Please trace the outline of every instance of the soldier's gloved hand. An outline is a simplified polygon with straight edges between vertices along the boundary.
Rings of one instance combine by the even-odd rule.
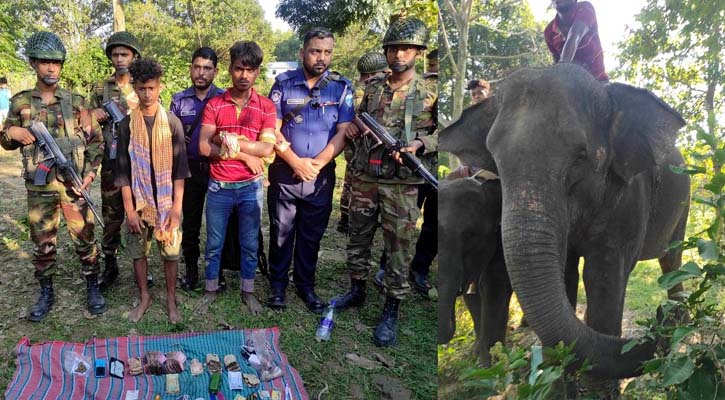
[[[7,131],[8,136],[12,139],[22,144],[23,145],[27,145],[31,144],[36,141],[35,137],[28,129],[20,127],[9,127]]]
[[[127,209],[126,214],[126,219],[128,231],[132,233],[141,233],[142,227],[142,222],[140,217],[138,213],[134,210],[129,212]]]
[[[423,142],[419,140],[415,139],[410,142],[408,146],[400,149],[400,152],[407,152],[411,153],[415,155],[418,150],[423,147]],[[399,152],[392,152],[392,156],[395,161],[402,165],[403,161],[401,157]]]
[[[108,118],[108,114],[106,114],[106,111],[102,108],[96,108],[91,112],[93,112],[93,116],[96,117],[96,121],[101,124],[105,122]]]
[[[306,182],[315,179],[319,173],[320,167],[317,166],[320,164],[313,159],[309,158],[300,158],[298,163],[293,166],[294,174],[301,180]]]
[[[351,124],[350,123],[345,131],[345,135],[347,139],[352,140],[359,136],[361,132],[360,128],[356,125],[356,124],[352,123]]]

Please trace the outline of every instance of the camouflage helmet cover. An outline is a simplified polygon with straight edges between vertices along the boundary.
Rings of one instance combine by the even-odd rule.
[[[124,31],[119,31],[111,35],[108,40],[105,48],[105,52],[108,58],[111,59],[111,54],[112,48],[120,45],[129,48],[134,52],[136,56],[141,57],[140,47],[138,41],[134,35],[128,32]]]
[[[368,52],[361,56],[357,63],[357,69],[360,74],[369,74],[386,70],[388,67],[387,61],[385,56],[378,52]]]
[[[385,34],[383,40],[383,47],[394,45],[413,45],[427,48],[427,45],[429,34],[428,30],[423,22],[416,18],[401,18],[392,23]]]
[[[26,45],[25,53],[28,58],[51,60],[61,61],[61,62],[65,61],[66,55],[66,50],[64,45],[59,37],[53,33],[45,31],[39,31],[30,36]]]

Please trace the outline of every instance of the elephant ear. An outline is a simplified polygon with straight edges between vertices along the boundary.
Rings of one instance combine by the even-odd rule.
[[[614,83],[607,87],[612,106],[610,135],[613,151],[612,170],[628,183],[633,177],[647,169],[652,168],[660,164],[668,153],[674,150],[677,131],[684,126],[685,122],[679,113],[659,98],[649,91],[624,84]]]
[[[439,133],[439,150],[450,152],[459,158],[464,165],[475,166],[496,172],[496,168],[491,154],[486,147],[486,141],[488,133],[496,118],[500,107],[496,95],[485,100],[464,110],[459,119],[447,127]]]

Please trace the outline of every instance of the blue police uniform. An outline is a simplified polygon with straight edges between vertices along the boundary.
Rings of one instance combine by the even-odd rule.
[[[281,157],[277,157],[269,169],[268,209],[270,220],[270,241],[269,250],[270,272],[269,276],[272,293],[283,296],[288,282],[288,270],[294,257],[294,280],[297,291],[303,296],[314,291],[314,276],[320,244],[332,210],[332,198],[335,182],[335,165],[334,160],[323,168],[315,180],[308,182],[303,182],[293,177],[293,170]],[[338,124],[351,122],[354,117],[353,95],[354,90],[350,81],[333,72],[326,71],[313,88],[308,88],[302,68],[277,75],[270,96],[276,107],[277,119],[283,121],[282,132],[292,151],[301,158],[315,158],[335,135]]]

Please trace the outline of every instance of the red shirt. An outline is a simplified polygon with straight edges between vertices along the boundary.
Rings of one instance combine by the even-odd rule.
[[[256,91],[252,89],[248,104],[238,113],[238,106],[232,100],[229,88],[221,95],[208,100],[202,119],[202,125],[215,125],[217,135],[222,131],[232,132],[245,137],[251,141],[258,141],[261,129],[275,129],[276,123],[276,110],[272,101],[265,97],[258,95]],[[237,182],[249,180],[257,177],[242,160],[211,160],[210,165],[210,177],[222,182]]]
[[[589,29],[587,33],[582,37],[574,56],[573,62],[585,68],[599,81],[608,81],[608,77],[604,69],[603,56],[603,52],[598,34],[598,27],[594,8],[589,2],[583,1],[576,4],[569,26],[573,25],[575,21],[580,21],[586,24]],[[544,32],[546,43],[556,62],[559,61],[566,39],[568,32],[562,32],[559,27],[560,22],[558,13],[557,17],[548,24]]]

